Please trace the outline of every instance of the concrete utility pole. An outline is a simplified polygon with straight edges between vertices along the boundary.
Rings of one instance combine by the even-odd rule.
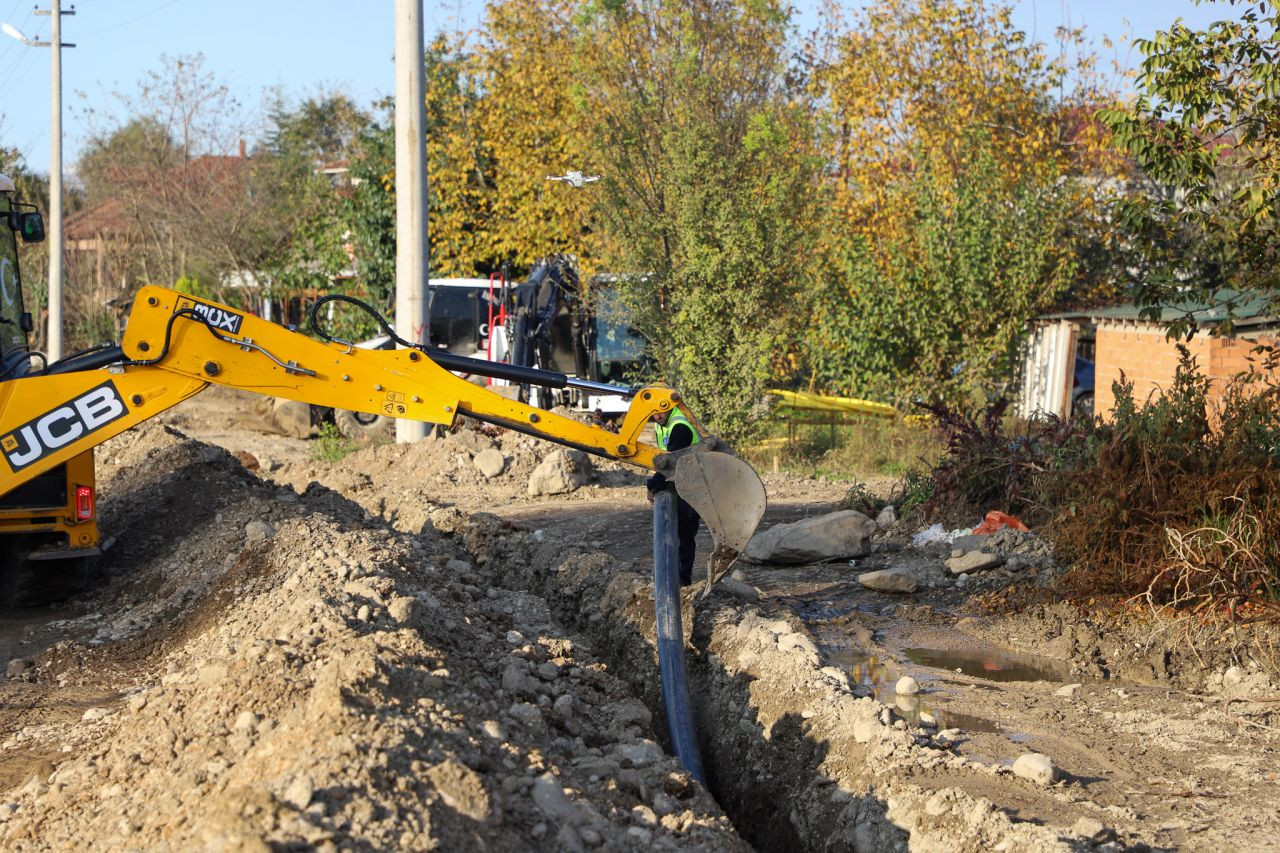
[[[49,363],[59,360],[63,354],[63,271],[64,249],[61,104],[61,48],[76,45],[61,42],[61,16],[75,14],[74,5],[70,10],[62,11],[59,0],[51,0],[51,10],[35,10],[35,15],[51,17],[51,39],[47,42],[32,40],[7,23],[2,27],[5,33],[29,46],[36,47],[51,47],[52,64],[51,75],[51,146],[49,224],[49,290],[48,295],[49,309],[46,352]]]
[[[422,0],[395,0],[395,64],[396,86],[395,101],[396,231],[397,239],[395,328],[400,337],[416,343],[426,343],[429,338],[428,290],[429,286],[426,148],[425,144],[424,43],[422,19]],[[427,436],[427,424],[400,419],[395,422],[397,443],[419,441]]]

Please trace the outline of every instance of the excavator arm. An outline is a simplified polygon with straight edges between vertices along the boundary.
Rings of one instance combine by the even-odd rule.
[[[364,350],[339,342],[322,342],[232,308],[162,288],[146,286],[136,296],[121,349],[100,355],[80,370],[19,378],[0,385],[0,496],[193,395],[211,383],[318,405],[447,425],[460,416],[468,416],[608,458],[668,473],[680,494],[699,511],[720,548],[739,553],[744,548],[764,511],[764,488],[754,470],[699,424],[675,390],[660,385],[638,389],[617,433],[509,399],[453,374],[460,357],[423,349]],[[702,435],[696,446],[669,454],[641,439],[642,430],[655,412],[681,409]],[[470,372],[495,375],[517,371],[536,379],[564,383],[563,375],[464,359]]]

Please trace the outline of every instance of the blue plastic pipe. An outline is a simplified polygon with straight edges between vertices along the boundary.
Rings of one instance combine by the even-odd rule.
[[[657,638],[662,694],[669,735],[677,756],[687,771],[702,784],[706,782],[696,737],[686,667],[680,596],[679,565],[679,546],[676,495],[670,487],[656,493],[653,505],[654,533],[654,579]]]

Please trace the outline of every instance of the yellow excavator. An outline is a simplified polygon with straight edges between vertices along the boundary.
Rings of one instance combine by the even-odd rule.
[[[23,310],[17,253],[18,234],[27,243],[43,239],[43,223],[35,209],[14,201],[12,181],[0,175],[0,566],[17,574],[34,570],[47,576],[100,553],[103,543],[97,520],[93,447],[195,395],[212,383],[316,405],[446,425],[464,416],[669,475],[681,496],[697,510],[712,533],[721,562],[744,548],[764,512],[765,491],[757,473],[700,424],[675,390],[661,385],[627,388],[572,378],[560,373],[463,357],[396,339],[400,350],[366,350],[330,336],[317,326],[319,340],[231,307],[155,286],[142,287],[135,298],[121,344],[100,346],[49,364],[27,347],[32,317]],[[560,389],[570,388],[631,398],[618,433],[508,399],[460,377],[453,371]],[[668,454],[640,438],[654,412],[680,409],[700,433],[699,443]],[[372,309],[350,296],[329,296],[372,312],[387,334],[395,333]]]

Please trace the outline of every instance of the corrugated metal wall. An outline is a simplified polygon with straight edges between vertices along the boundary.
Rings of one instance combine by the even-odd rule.
[[[1050,413],[1063,417],[1069,416],[1070,399],[1075,359],[1076,325],[1067,319],[1038,324],[1034,327],[1023,351],[1022,383],[1018,414],[1028,418],[1038,414]]]

